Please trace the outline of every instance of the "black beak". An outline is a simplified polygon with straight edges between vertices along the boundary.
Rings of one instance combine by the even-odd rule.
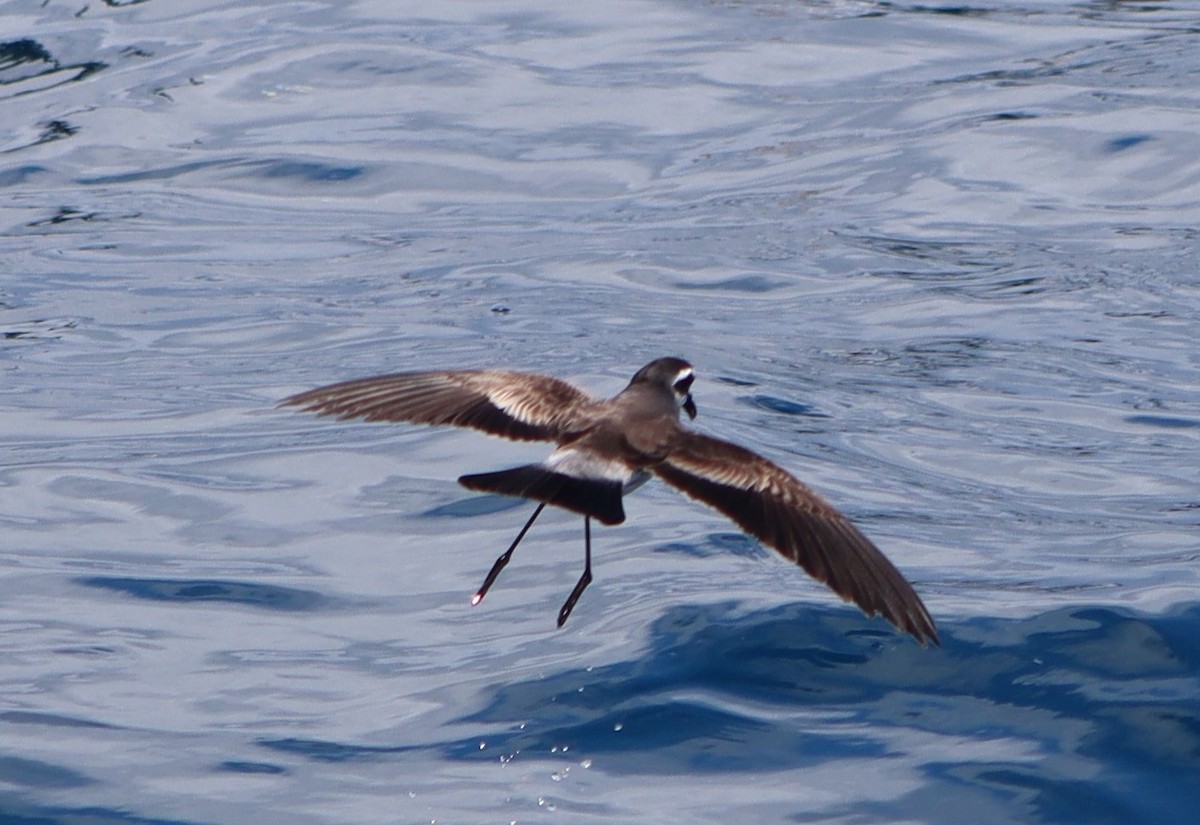
[[[685,397],[682,403],[682,407],[689,416],[689,418],[694,420],[697,414],[696,406],[690,393],[685,396]]]

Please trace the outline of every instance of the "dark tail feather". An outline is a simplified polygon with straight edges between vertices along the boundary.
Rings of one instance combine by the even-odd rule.
[[[534,464],[496,472],[461,476],[458,480],[467,489],[526,498],[541,501],[592,517],[607,525],[619,524],[625,520],[622,502],[623,486],[621,482],[579,478],[551,471],[542,465]]]

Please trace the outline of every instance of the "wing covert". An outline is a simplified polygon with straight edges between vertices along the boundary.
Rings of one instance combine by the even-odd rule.
[[[686,430],[663,462],[651,468],[658,476],[682,492],[717,509],[750,534],[795,563],[847,601],[853,602],[868,615],[879,614],[924,645],[929,641],[940,644],[934,622],[912,586],[879,549],[844,516],[784,469],[754,452],[724,441]]]
[[[511,439],[524,441],[553,440],[574,428],[594,401],[590,395],[559,379],[530,373],[495,370],[463,370],[397,373],[353,380],[325,386],[286,398],[280,404],[339,418],[467,427]]]

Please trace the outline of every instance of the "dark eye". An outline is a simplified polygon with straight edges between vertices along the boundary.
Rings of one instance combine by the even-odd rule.
[[[694,380],[694,375],[688,374],[674,383],[674,390],[681,395],[689,392]]]

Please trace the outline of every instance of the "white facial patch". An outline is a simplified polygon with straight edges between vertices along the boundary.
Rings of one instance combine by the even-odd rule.
[[[678,403],[682,409],[686,411],[691,418],[695,418],[695,407],[690,392],[694,377],[694,370],[688,366],[680,370],[672,383],[672,388],[676,394]]]

